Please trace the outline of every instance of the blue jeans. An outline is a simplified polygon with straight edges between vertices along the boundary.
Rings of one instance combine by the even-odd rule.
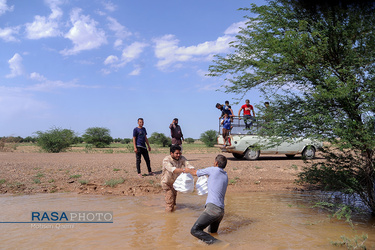
[[[191,234],[204,242],[208,244],[212,244],[216,242],[220,242],[220,241],[209,234],[209,233],[216,233],[218,231],[219,225],[224,215],[224,209],[217,206],[211,203],[207,203],[204,211],[197,220],[191,229]],[[208,228],[208,233],[207,233],[203,231],[207,226]]]

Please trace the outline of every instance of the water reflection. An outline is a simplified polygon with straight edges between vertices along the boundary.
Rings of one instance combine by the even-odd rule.
[[[193,194],[179,194],[177,202],[177,211],[169,215],[164,212],[163,194],[144,197],[92,196],[66,194],[39,194],[28,196],[0,196],[1,212],[0,221],[30,221],[32,211],[114,211],[114,224],[71,224],[66,228],[32,228],[32,224],[0,224],[0,240],[4,249],[27,248],[37,248],[41,249],[60,248],[96,249],[110,248],[131,249],[174,249],[178,248],[189,249],[218,249],[213,246],[207,246],[190,235],[190,228],[201,213],[206,197]],[[228,194],[226,198],[226,214],[220,226],[217,238],[230,244],[225,249],[338,249],[331,245],[329,241],[340,241],[340,236],[344,235],[349,238],[366,233],[369,238],[366,242],[366,246],[371,249],[375,246],[375,236],[374,221],[364,217],[356,218],[354,230],[344,221],[330,220],[326,214],[316,209],[310,209],[304,194],[253,193]]]

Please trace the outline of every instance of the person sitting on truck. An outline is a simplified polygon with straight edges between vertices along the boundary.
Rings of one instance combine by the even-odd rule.
[[[250,129],[251,126],[255,120],[255,112],[253,107],[254,106],[250,105],[250,102],[248,98],[245,102],[247,104],[242,105],[238,113],[239,119],[239,120],[241,119],[240,114],[241,116],[241,112],[243,109],[243,116],[245,124],[245,128],[248,129]],[[252,117],[251,112],[252,110],[253,115]],[[248,122],[249,121],[251,122]]]
[[[228,117],[234,117],[234,113],[229,104],[229,101],[225,101],[225,105],[223,105],[219,103],[216,104],[216,108],[222,111],[222,113],[220,117],[218,118],[223,118],[224,116],[224,114],[228,114]]]

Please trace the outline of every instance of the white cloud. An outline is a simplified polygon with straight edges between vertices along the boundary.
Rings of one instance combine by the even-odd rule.
[[[44,76],[39,74],[39,73],[34,72],[30,74],[30,78],[34,80],[40,81],[44,81],[47,80]]]
[[[13,12],[14,6],[8,6],[7,4],[7,0],[0,0],[0,16],[6,12],[9,11],[11,12],[12,10]]]
[[[84,50],[89,50],[97,48],[104,44],[108,43],[107,42],[104,30],[97,28],[98,23],[94,20],[90,18],[90,16],[81,15],[81,9],[76,8],[71,12],[70,19],[73,26],[64,37],[69,39],[73,42],[74,46],[72,49],[65,49],[59,52],[64,55],[74,55]]]
[[[117,6],[110,1],[104,1],[102,2],[105,9],[111,12],[115,11],[117,8]]]
[[[197,75],[198,75],[203,78],[209,78],[206,74],[210,73],[208,72],[210,71],[205,71],[200,69],[198,70],[197,71]]]
[[[126,27],[122,25],[115,19],[111,17],[107,17],[107,19],[109,22],[108,26],[110,30],[114,31],[117,38],[123,39],[132,35],[133,34],[129,31],[128,31]]]
[[[23,59],[17,52],[12,58],[8,60],[9,67],[11,71],[11,73],[5,76],[8,78],[12,78],[23,74],[24,70],[23,71],[23,66],[22,61]]]
[[[142,52],[143,52],[144,48],[148,46],[146,43],[138,42],[134,42],[123,50],[122,55],[122,61],[126,63],[130,62],[139,57]]]
[[[197,61],[198,60],[203,61],[211,60],[213,55],[215,54],[227,52],[229,48],[229,43],[234,40],[234,36],[225,35],[220,37],[215,41],[209,41],[192,46],[186,47],[178,47],[179,41],[174,35],[166,35],[159,38],[154,39],[155,47],[155,55],[159,60],[157,66],[160,70],[164,70],[169,69],[171,65],[175,66],[178,65],[178,62]]]
[[[7,42],[16,42],[20,41],[14,36],[14,34],[18,34],[20,27],[18,26],[16,27],[11,27],[3,28],[5,29],[0,28],[0,38]]]
[[[53,81],[48,79],[44,76],[36,72],[34,72],[30,74],[30,79],[34,80],[40,83],[30,86],[26,88],[27,90],[36,91],[50,91],[54,89],[63,88],[63,89],[74,88],[97,88],[97,86],[89,86],[81,85],[77,84],[77,80],[74,80],[66,82],[59,80],[55,80]]]
[[[58,28],[59,26],[58,22],[53,21],[48,18],[41,16],[35,16],[34,21],[33,23],[27,23],[26,26],[26,37],[29,39],[37,39],[49,37],[53,37],[61,35],[61,33]]]
[[[26,37],[30,39],[37,39],[49,37],[54,37],[62,35],[59,29],[59,24],[58,20],[62,17],[63,13],[59,7],[62,3],[62,1],[56,0],[46,0],[46,2],[49,6],[52,12],[48,17],[38,15],[34,17],[34,22],[26,24]]]
[[[114,43],[114,47],[117,48],[122,46],[123,45],[123,41],[120,39],[116,39],[116,41]]]
[[[237,35],[240,30],[240,28],[242,28],[246,27],[246,21],[242,21],[240,22],[234,23],[229,27],[225,30],[224,34],[227,35]]]
[[[108,56],[104,62],[105,66],[106,65],[115,63],[119,61],[118,57],[113,55],[109,55],[111,56]]]
[[[141,73],[141,69],[142,69],[140,65],[136,65],[134,70],[130,73],[129,74],[129,75],[134,76],[139,75]]]
[[[212,84],[202,85],[197,85],[198,91],[217,91],[218,89],[222,89],[222,88],[221,84],[217,83],[210,83]]]
[[[108,56],[104,62],[105,65],[109,65],[113,68],[117,69],[123,67],[130,62],[131,62],[138,58],[144,50],[144,48],[148,46],[148,44],[140,42],[135,42],[123,49],[122,54],[120,59],[116,56],[112,55]],[[101,72],[108,74],[110,70],[106,70]]]

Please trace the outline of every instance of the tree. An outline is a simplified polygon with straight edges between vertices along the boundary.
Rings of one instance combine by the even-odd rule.
[[[47,152],[52,153],[58,153],[65,150],[73,144],[73,140],[75,136],[75,134],[73,130],[67,129],[63,129],[54,127],[44,132],[38,131],[34,133],[37,135],[36,141],[37,139],[37,144],[44,150]]]
[[[121,142],[123,144],[128,144],[133,141],[131,140],[133,139],[128,138],[124,138]]]
[[[148,137],[149,143],[154,144],[162,145],[163,147],[170,146],[171,144],[171,139],[167,137],[162,133],[160,133],[154,132],[150,137],[149,139]]]
[[[23,142],[29,142],[33,143],[36,142],[36,138],[34,137],[28,136],[24,138]]]
[[[186,138],[185,141],[186,142],[189,144],[191,144],[195,142],[195,140],[194,139],[189,137],[190,138]]]
[[[103,148],[110,145],[110,144],[113,140],[113,139],[110,135],[110,130],[106,128],[100,127],[93,127],[86,129],[85,134],[82,136],[85,142],[93,145],[98,148]]]
[[[201,134],[200,139],[207,147],[213,147],[217,142],[217,138],[218,134],[216,130],[208,130]]]
[[[236,50],[232,53],[224,56],[219,56],[209,68],[211,76],[225,76],[230,82],[225,91],[237,93],[242,95],[253,88],[261,89],[266,99],[271,101],[272,121],[266,123],[262,132],[266,135],[278,135],[286,138],[309,137],[327,141],[331,146],[323,151],[326,161],[314,162],[311,168],[306,168],[299,176],[301,183],[317,184],[326,189],[358,194],[371,211],[375,212],[374,182],[375,178],[374,166],[375,128],[375,36],[374,27],[375,23],[374,4],[370,2],[337,1],[333,4],[320,0],[320,4],[304,5],[304,1],[290,0],[275,0],[264,6],[257,6],[253,4],[251,8],[241,9],[255,13],[255,17],[247,17],[246,27],[242,28],[232,46]]]

